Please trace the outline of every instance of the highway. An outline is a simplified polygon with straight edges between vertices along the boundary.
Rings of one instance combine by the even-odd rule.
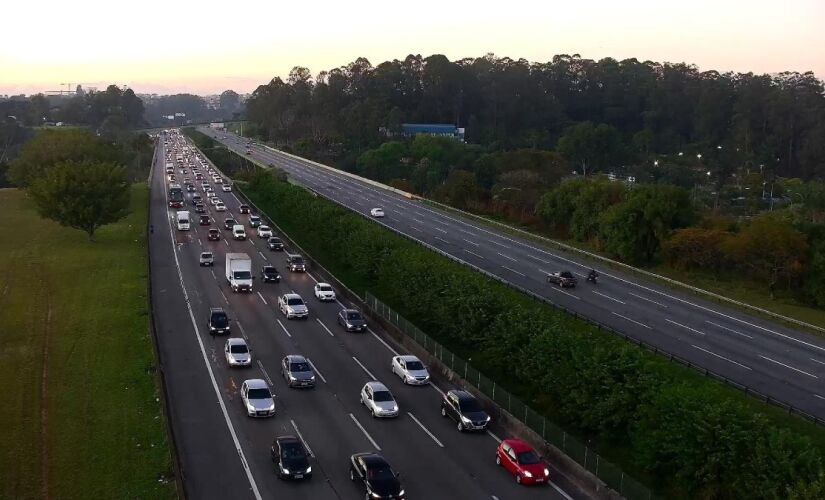
[[[630,274],[596,267],[601,276],[597,285],[585,282],[586,273],[594,265],[577,254],[546,248],[528,240],[510,235],[463,217],[321,166],[301,158],[256,144],[251,146],[251,158],[266,165],[273,165],[287,172],[290,177],[320,194],[367,217],[371,208],[382,207],[387,217],[375,221],[440,250],[581,315],[590,318],[692,363],[825,420],[825,339],[694,296]],[[231,133],[200,127],[200,131],[221,142],[239,154],[245,155],[247,140]],[[574,289],[563,289],[545,282],[547,272],[568,270],[579,276],[579,285]]]
[[[216,193],[227,204],[227,212],[219,213],[207,203],[211,226],[198,226],[188,192],[185,209],[193,215],[191,231],[178,231],[172,220],[177,209],[168,208],[166,179],[163,168],[165,149],[160,139],[151,183],[150,234],[152,306],[162,370],[169,401],[169,416],[181,462],[183,480],[189,499],[256,498],[330,499],[364,498],[364,489],[349,480],[348,461],[351,453],[380,450],[400,475],[408,499],[477,499],[580,498],[555,471],[551,474],[553,484],[543,487],[523,487],[494,462],[496,433],[459,433],[452,422],[439,413],[440,392],[451,387],[432,386],[406,387],[390,370],[390,360],[398,347],[376,331],[361,334],[345,333],[335,321],[342,304],[317,302],[312,293],[315,280],[311,267],[307,273],[288,273],[284,267],[285,253],[270,251],[248,226],[248,215],[239,214],[240,202],[233,193]],[[274,473],[268,449],[276,435],[298,435],[311,451],[312,480],[306,481],[281,481]],[[281,283],[265,283],[258,277],[252,293],[232,293],[224,277],[224,257],[227,252],[246,252],[252,259],[256,276],[265,263],[275,264],[282,276]],[[211,336],[206,326],[209,307],[224,307],[231,319],[232,337],[244,336],[250,346],[254,364],[248,368],[228,368],[222,352],[227,336]],[[357,398],[364,383],[375,378],[387,384],[400,405],[400,416],[395,419],[372,419]],[[247,416],[238,393],[244,379],[266,379],[276,397],[276,416],[256,420]],[[287,354],[304,354],[315,367],[318,383],[315,389],[289,389],[280,374],[280,360]],[[292,291],[301,294],[310,310],[309,320],[287,320],[277,310],[277,295]],[[232,217],[246,225],[250,237],[245,241],[233,241],[222,227],[224,217]],[[214,252],[215,268],[198,266],[201,251]],[[208,228],[220,228],[221,241],[207,241]]]

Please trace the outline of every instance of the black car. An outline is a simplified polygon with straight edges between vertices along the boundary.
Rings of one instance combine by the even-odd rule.
[[[354,309],[343,309],[338,313],[337,322],[347,331],[351,331],[362,332],[366,330],[366,321],[358,310]]]
[[[229,319],[224,310],[219,307],[214,308],[210,308],[208,323],[207,326],[211,335],[220,334],[229,333],[230,330]]]
[[[211,241],[219,241],[220,239],[220,233],[218,229],[208,229],[208,240]]]
[[[372,452],[353,454],[350,459],[350,480],[364,483],[367,498],[382,499],[403,499],[405,494],[397,474],[383,456]]]
[[[268,249],[275,251],[284,251],[284,246],[283,242],[280,238],[276,237],[270,237],[267,241]]]
[[[224,229],[232,231],[234,225],[238,225],[234,218],[226,218],[224,221]]]
[[[474,396],[467,391],[459,390],[450,390],[445,395],[441,402],[441,415],[444,417],[449,417],[457,422],[457,427],[460,432],[467,430],[484,430],[491,419],[488,414],[483,410]]]
[[[205,206],[203,203],[199,203],[195,205],[195,212],[198,213],[202,214],[206,212]]]
[[[274,265],[263,265],[261,274],[263,282],[280,282],[281,277]]]
[[[196,206],[197,204],[202,202],[202,196],[197,194],[192,196],[191,202],[193,206]]]
[[[195,192],[195,186],[191,184],[187,184],[187,192]]]
[[[577,283],[577,279],[571,272],[567,271],[561,271],[548,274],[546,278],[547,282],[550,283],[557,284],[561,287],[575,287]]]
[[[211,223],[210,217],[207,215],[200,215],[199,218],[199,225],[206,226],[210,225]]]
[[[301,272],[306,271],[306,267],[302,257],[296,254],[287,254],[286,259],[287,268],[293,272]]]
[[[244,214],[248,214],[250,212],[250,208],[249,206],[245,204],[241,204],[239,208],[240,209],[240,213]]]
[[[309,479],[312,475],[312,470],[309,461],[307,452],[301,440],[293,436],[287,436],[276,437],[271,447],[271,458],[274,465],[275,471],[280,479]]]

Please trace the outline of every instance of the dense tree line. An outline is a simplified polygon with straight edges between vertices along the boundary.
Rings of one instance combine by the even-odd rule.
[[[220,94],[218,108],[210,107],[202,96],[190,94],[180,94],[146,97],[144,102],[146,108],[145,117],[147,122],[153,126],[167,126],[171,125],[178,126],[190,123],[200,123],[216,120],[228,120],[237,117],[242,110],[240,95],[231,90],[227,90]],[[172,121],[167,118],[170,116],[174,117]],[[184,115],[175,117],[176,113]]]
[[[459,355],[473,355],[473,364],[500,383],[519,380],[518,386],[508,388],[557,415],[561,422],[619,450],[612,458],[627,468],[647,470],[653,486],[666,497],[737,498],[819,498],[823,497],[822,465],[823,430],[769,410],[761,402],[743,398],[730,388],[591,327],[387,231],[338,206],[262,172],[255,176],[245,192],[306,250],[359,292],[364,286]]]
[[[386,61],[374,67],[364,57],[342,67],[320,72],[314,79],[307,68],[295,67],[285,81],[278,77],[256,89],[247,103],[248,117],[258,126],[257,133],[265,139],[294,146],[337,160],[343,167],[352,167],[359,153],[382,142],[381,126],[393,131],[401,122],[452,123],[467,129],[467,140],[491,151],[524,148],[556,149],[568,153],[573,164],[595,170],[620,169],[636,164],[650,164],[654,154],[704,154],[704,163],[723,181],[737,165],[768,169],[777,176],[808,179],[825,173],[825,97],[822,82],[809,72],[768,75],[700,71],[694,65],[605,58],[598,61],[560,54],[547,63],[489,56],[451,61],[441,55],[409,55],[403,60]],[[568,132],[574,139],[560,140]]]

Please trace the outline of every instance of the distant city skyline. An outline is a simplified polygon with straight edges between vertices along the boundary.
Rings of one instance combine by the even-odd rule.
[[[78,4],[48,0],[36,4],[18,2],[4,6],[4,18],[30,21],[7,23],[0,35],[0,95],[66,90],[66,83],[102,89],[109,83],[127,85],[137,93],[173,93],[216,94],[230,88],[243,95],[276,76],[285,77],[293,66],[307,66],[314,75],[366,56],[373,65],[412,54],[442,54],[453,60],[489,53],[543,63],[558,54],[577,54],[590,59],[612,58],[695,64],[701,70],[765,73],[813,71],[820,80],[825,76],[825,2],[818,0],[789,0],[781,4],[761,0],[693,1],[688,8],[649,0],[630,0],[621,3],[599,0],[585,4],[561,5],[514,0],[502,11],[500,5],[482,1],[471,5],[423,0],[398,12],[383,2],[365,0],[354,6],[325,0],[298,5],[237,0],[230,5],[209,0],[200,2],[197,9],[171,2],[147,0],[132,5],[127,29],[123,24],[124,12],[115,12],[107,1],[87,0]]]

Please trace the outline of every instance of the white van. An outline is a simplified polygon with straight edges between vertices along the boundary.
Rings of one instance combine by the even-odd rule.
[[[186,231],[190,230],[190,215],[188,211],[176,211],[177,229],[180,231]]]
[[[244,226],[239,224],[235,224],[237,225],[234,225],[232,230],[233,238],[236,240],[244,240],[246,239],[246,235]]]

